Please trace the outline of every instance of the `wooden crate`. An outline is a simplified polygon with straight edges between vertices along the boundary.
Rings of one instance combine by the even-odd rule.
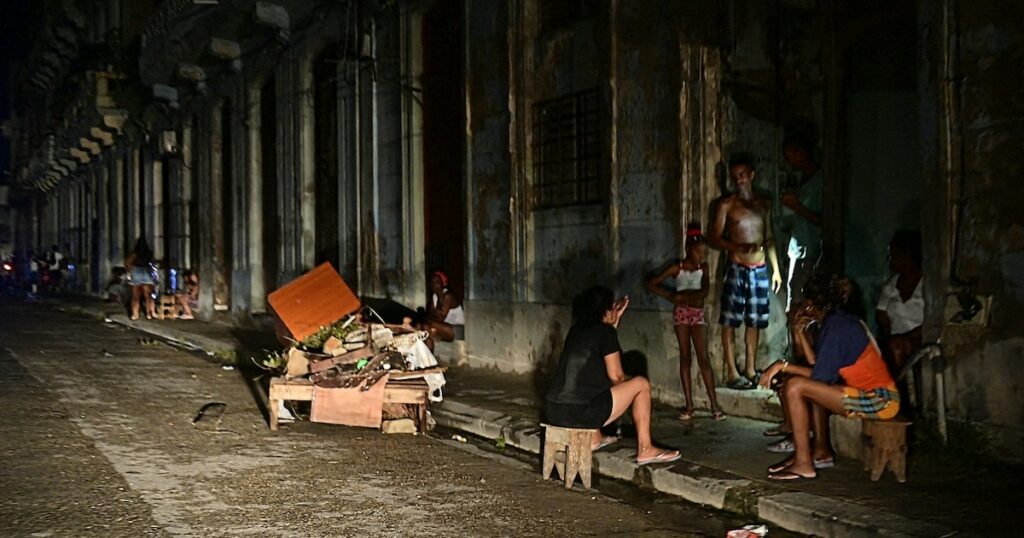
[[[330,263],[324,263],[268,295],[268,302],[276,318],[275,323],[279,339],[296,341],[300,341],[315,333],[322,327],[332,324],[347,315],[356,312],[360,307],[360,301],[343,280]]]

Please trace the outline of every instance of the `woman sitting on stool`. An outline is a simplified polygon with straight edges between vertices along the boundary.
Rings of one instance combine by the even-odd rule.
[[[465,326],[465,316],[463,308],[457,296],[448,289],[449,277],[442,271],[438,270],[431,275],[429,283],[431,294],[427,304],[425,318],[421,325],[422,329],[429,332],[431,338],[426,342],[433,351],[433,341],[438,340],[449,342],[454,340],[456,336],[456,326]]]
[[[642,465],[675,461],[681,457],[679,452],[655,447],[650,437],[651,403],[650,383],[645,377],[639,376],[627,379],[622,369],[620,348],[617,336],[617,326],[629,303],[628,296],[615,303],[613,292],[606,287],[596,286],[585,291],[574,300],[574,322],[566,338],[553,383],[546,397],[546,419],[551,425],[569,428],[598,429],[592,441],[592,449],[599,449],[618,440],[613,437],[602,437],[599,428],[615,421],[631,407],[638,440],[637,463]]]
[[[785,396],[785,413],[792,426],[795,452],[793,456],[768,468],[770,479],[789,480],[817,477],[815,461],[830,461],[831,453],[827,446],[815,446],[815,452],[830,452],[812,454],[809,435],[812,411],[816,422],[827,422],[827,412],[848,416],[887,420],[899,412],[899,394],[874,338],[860,319],[842,309],[850,295],[851,284],[846,278],[836,275],[816,275],[804,286],[804,308],[796,317],[796,345],[801,347],[814,368],[777,361],[768,367],[760,379],[761,386],[770,387],[775,376],[782,374],[788,375],[782,390]],[[821,329],[812,349],[807,340],[805,328],[814,323],[820,324]],[[819,429],[817,439],[828,439]]]

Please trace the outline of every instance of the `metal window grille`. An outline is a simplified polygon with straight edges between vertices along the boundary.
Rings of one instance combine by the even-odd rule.
[[[600,203],[605,199],[605,186],[600,180],[600,155],[599,94],[597,88],[537,103],[533,107],[534,121],[533,172],[533,208],[543,208]]]

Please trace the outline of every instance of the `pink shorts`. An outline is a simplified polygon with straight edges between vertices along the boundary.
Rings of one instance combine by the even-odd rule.
[[[687,326],[704,325],[705,323],[703,309],[689,306],[676,306],[673,313],[674,325],[678,326],[682,325]]]

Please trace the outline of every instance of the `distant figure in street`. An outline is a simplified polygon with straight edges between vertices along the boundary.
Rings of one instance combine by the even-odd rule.
[[[124,265],[129,272],[130,284],[132,289],[131,310],[131,320],[138,320],[140,316],[140,304],[145,296],[146,312],[146,319],[152,319],[156,316],[154,300],[152,296],[156,283],[152,275],[151,265],[153,261],[153,253],[144,237],[139,237],[132,251],[126,259]]]
[[[182,308],[182,315],[179,319],[188,320],[194,319],[194,311],[199,307],[199,274],[189,268],[182,273],[184,284],[184,290],[177,294],[178,301]]]
[[[707,245],[698,223],[691,223],[687,229],[685,243],[685,259],[669,265],[663,272],[645,282],[647,290],[670,301],[675,307],[673,313],[673,323],[680,351],[679,372],[686,404],[677,419],[683,421],[691,420],[694,413],[691,373],[691,341],[697,357],[697,362],[709,399],[712,415],[716,421],[725,418],[718,404],[713,371],[707,354],[704,304],[709,288],[709,270],[706,261]],[[670,278],[674,279],[672,291],[663,287],[661,283]]]
[[[814,367],[799,366],[783,360],[772,363],[759,379],[763,387],[773,386],[775,376],[787,375],[782,391],[785,396],[785,412],[791,424],[794,455],[768,468],[768,478],[779,480],[791,480],[816,477],[818,468],[832,467],[834,456],[828,442],[827,428],[829,412],[846,416],[885,420],[893,418],[900,409],[899,393],[873,337],[861,320],[844,309],[850,297],[852,286],[849,280],[838,275],[815,275],[805,286],[802,310],[796,317],[797,335],[806,335],[806,329],[813,324],[822,326],[813,346],[807,336],[797,339],[796,345],[803,348]],[[815,434],[813,449],[809,433],[813,423]]]
[[[813,145],[807,140],[796,135],[788,137],[783,144],[783,156],[787,164],[800,175],[796,184],[789,185],[782,193],[781,202],[784,207],[781,212],[782,226],[788,236],[784,237],[787,247],[786,312],[789,312],[800,291],[813,272],[821,256],[821,212],[823,181],[823,172],[813,156]]]
[[[642,465],[675,461],[681,457],[679,452],[654,446],[650,435],[651,401],[650,382],[644,377],[638,376],[627,379],[622,367],[621,350],[617,336],[617,326],[629,303],[628,297],[615,301],[613,292],[606,287],[596,286],[585,291],[574,299],[574,322],[565,340],[552,385],[546,396],[545,416],[548,423],[559,427],[596,429],[591,445],[596,451],[617,441],[617,437],[602,437],[600,428],[613,422],[631,408],[638,441],[637,464]]]
[[[129,299],[130,290],[127,289],[128,285],[126,281],[129,272],[123,267],[112,267],[111,274],[109,279],[105,284],[104,289],[107,294],[107,301],[112,302],[119,303],[123,306]]]
[[[433,341],[437,340],[446,341],[454,341],[456,334],[456,327],[465,326],[465,314],[461,303],[458,297],[448,289],[449,277],[445,272],[439,270],[432,273],[429,281],[430,297],[427,303],[425,317],[421,325],[422,329],[428,331],[430,335],[429,346],[433,350]]]
[[[728,261],[722,294],[719,322],[722,326],[723,353],[728,375],[727,386],[736,389],[751,389],[756,376],[755,363],[760,331],[769,325],[769,291],[779,292],[781,282],[772,233],[770,201],[754,193],[753,186],[755,175],[753,160],[747,156],[737,155],[730,161],[729,171],[735,190],[719,199],[714,207],[712,228],[708,240],[710,246],[728,252]],[[734,332],[741,324],[745,324],[745,378],[739,375],[735,363]],[[771,263],[770,276],[766,261]]]

